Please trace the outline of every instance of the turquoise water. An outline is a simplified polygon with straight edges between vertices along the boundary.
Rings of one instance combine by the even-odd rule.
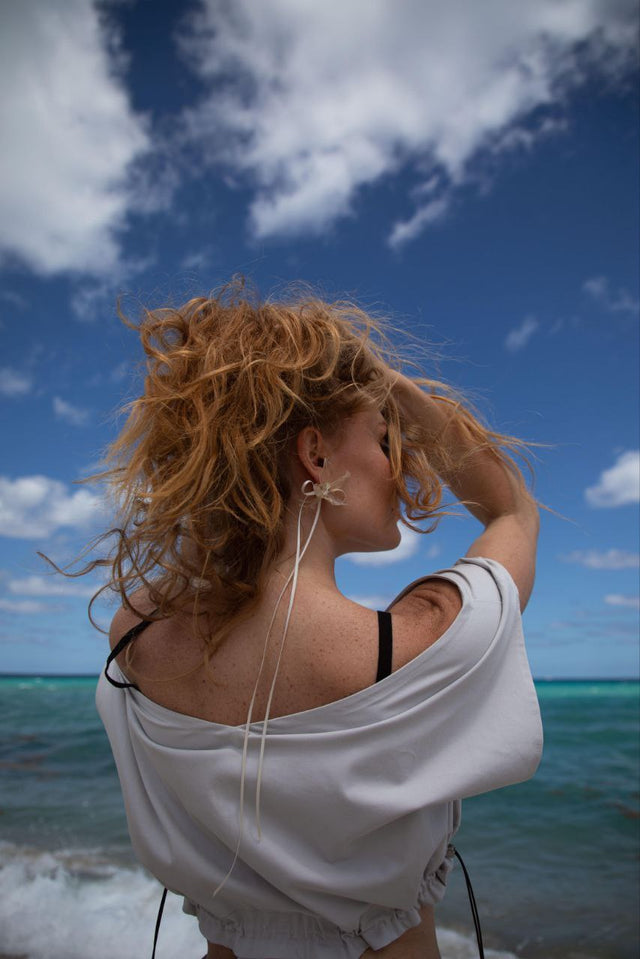
[[[638,913],[640,829],[639,737],[638,724],[640,685],[635,682],[587,682],[537,682],[545,730],[545,753],[537,776],[529,782],[465,801],[457,844],[472,876],[487,943],[511,956],[574,959],[634,959],[638,954]],[[135,865],[128,841],[118,782],[105,735],[93,706],[96,677],[0,677],[0,952],[26,955],[31,959],[72,959],[89,954],[96,959],[112,955],[114,928],[121,928],[124,942],[136,928],[146,947],[157,904],[157,887]],[[443,959],[473,956],[469,911],[462,876],[456,871],[438,915]],[[178,901],[169,910],[158,959],[203,954],[193,921],[181,915]],[[117,952],[121,959],[141,955],[135,937]]]

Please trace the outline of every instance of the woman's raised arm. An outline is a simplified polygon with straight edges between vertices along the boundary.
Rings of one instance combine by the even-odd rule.
[[[462,417],[456,414],[456,405],[428,394],[406,376],[398,375],[392,388],[405,422],[419,428],[423,435],[427,453],[431,458],[431,465],[459,500],[486,528],[470,546],[466,555],[494,558],[509,571],[519,591],[521,611],[525,608],[533,587],[539,522],[538,508],[515,464],[511,467],[489,446],[480,446]],[[438,451],[444,447],[447,452],[446,458]],[[439,442],[429,443],[437,437]]]

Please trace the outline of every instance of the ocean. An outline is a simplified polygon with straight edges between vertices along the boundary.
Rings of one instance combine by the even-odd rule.
[[[639,684],[635,682],[548,682],[537,683],[545,730],[544,758],[534,780],[466,801],[456,844],[472,877],[489,959],[637,959],[640,949],[638,909],[640,886]],[[130,848],[118,782],[108,743],[94,708],[95,677],[0,677],[0,957],[35,959],[138,959],[149,956],[161,888],[136,864]],[[469,959],[477,955],[464,880],[459,867],[454,870],[444,902],[437,910],[438,936],[443,959]],[[205,949],[194,919],[183,914],[179,898],[169,894],[156,959],[200,959]]]

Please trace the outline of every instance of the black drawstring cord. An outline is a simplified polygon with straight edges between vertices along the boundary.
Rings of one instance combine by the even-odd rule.
[[[168,889],[164,888],[157,917],[154,935],[152,957],[152,959],[155,959],[157,942],[164,908],[166,900]]]
[[[479,955],[480,959],[484,959],[484,954],[482,934],[477,906],[469,875],[462,858],[453,845],[449,847],[460,863],[462,868],[466,884],[470,905],[472,916],[474,923]]]

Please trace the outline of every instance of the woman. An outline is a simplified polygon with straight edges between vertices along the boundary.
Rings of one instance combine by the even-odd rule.
[[[112,585],[124,600],[111,625],[111,658],[96,697],[118,767],[133,846],[141,862],[168,888],[182,895],[208,941],[207,959],[330,959],[439,957],[432,908],[443,896],[463,797],[529,778],[537,767],[542,743],[539,714],[519,623],[533,586],[539,513],[516,465],[503,448],[518,450],[523,444],[485,429],[446,386],[403,376],[378,342],[378,326],[355,307],[313,300],[259,304],[234,285],[217,296],[146,314],[140,330],[149,365],[144,391],[110,453],[109,478],[121,500],[122,528],[112,564]],[[445,483],[485,528],[454,567],[422,577],[378,614],[344,597],[335,585],[334,561],[344,553],[393,549],[399,542],[398,520],[414,523],[438,515]]]

